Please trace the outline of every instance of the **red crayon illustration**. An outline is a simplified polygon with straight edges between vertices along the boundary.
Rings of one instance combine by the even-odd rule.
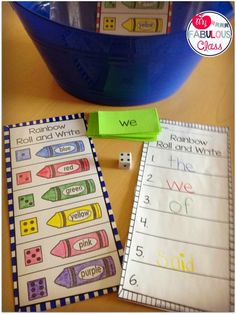
[[[70,238],[59,241],[57,245],[52,249],[50,253],[55,256],[62,257],[60,258],[65,258],[83,254],[90,252],[107,247],[109,244],[109,242],[107,234],[105,230],[98,230],[100,231],[93,232]]]
[[[83,159],[79,159],[62,162],[46,166],[40,170],[37,174],[38,176],[49,179],[49,178],[53,178],[67,175],[81,172],[90,170],[89,162],[87,158],[81,158]]]

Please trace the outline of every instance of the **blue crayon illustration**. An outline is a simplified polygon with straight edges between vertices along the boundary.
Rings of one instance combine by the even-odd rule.
[[[79,140],[80,141],[75,141],[57,144],[43,147],[43,148],[36,153],[36,155],[40,157],[47,158],[53,157],[66,155],[75,153],[79,152],[83,152],[85,149],[83,141]]]

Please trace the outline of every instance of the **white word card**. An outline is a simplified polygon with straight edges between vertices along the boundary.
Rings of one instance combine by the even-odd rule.
[[[172,311],[234,311],[234,226],[231,170],[228,128],[214,127],[161,120],[162,131],[158,141],[144,144],[133,209],[123,265],[123,269],[118,297],[153,307],[165,309]]]

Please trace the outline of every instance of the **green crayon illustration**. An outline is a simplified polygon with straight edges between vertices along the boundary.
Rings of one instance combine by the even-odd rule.
[[[132,1],[128,1],[126,2],[122,2],[126,7],[134,9],[163,9],[164,7],[164,2],[160,2],[146,1],[136,1],[138,2]]]
[[[55,202],[56,201],[64,200],[72,198],[93,193],[96,191],[96,187],[93,179],[87,179],[89,180],[84,180],[58,186],[57,186],[51,188],[42,195],[42,199],[49,201]]]

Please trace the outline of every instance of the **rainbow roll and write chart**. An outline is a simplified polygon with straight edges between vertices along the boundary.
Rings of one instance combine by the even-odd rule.
[[[92,140],[85,136],[86,130],[86,124],[83,113],[63,116],[5,126],[4,133],[8,196],[8,204],[11,244],[11,257],[13,276],[15,311],[41,311],[103,295],[110,292],[117,291],[121,273],[122,247],[119,237],[105,184]]]

